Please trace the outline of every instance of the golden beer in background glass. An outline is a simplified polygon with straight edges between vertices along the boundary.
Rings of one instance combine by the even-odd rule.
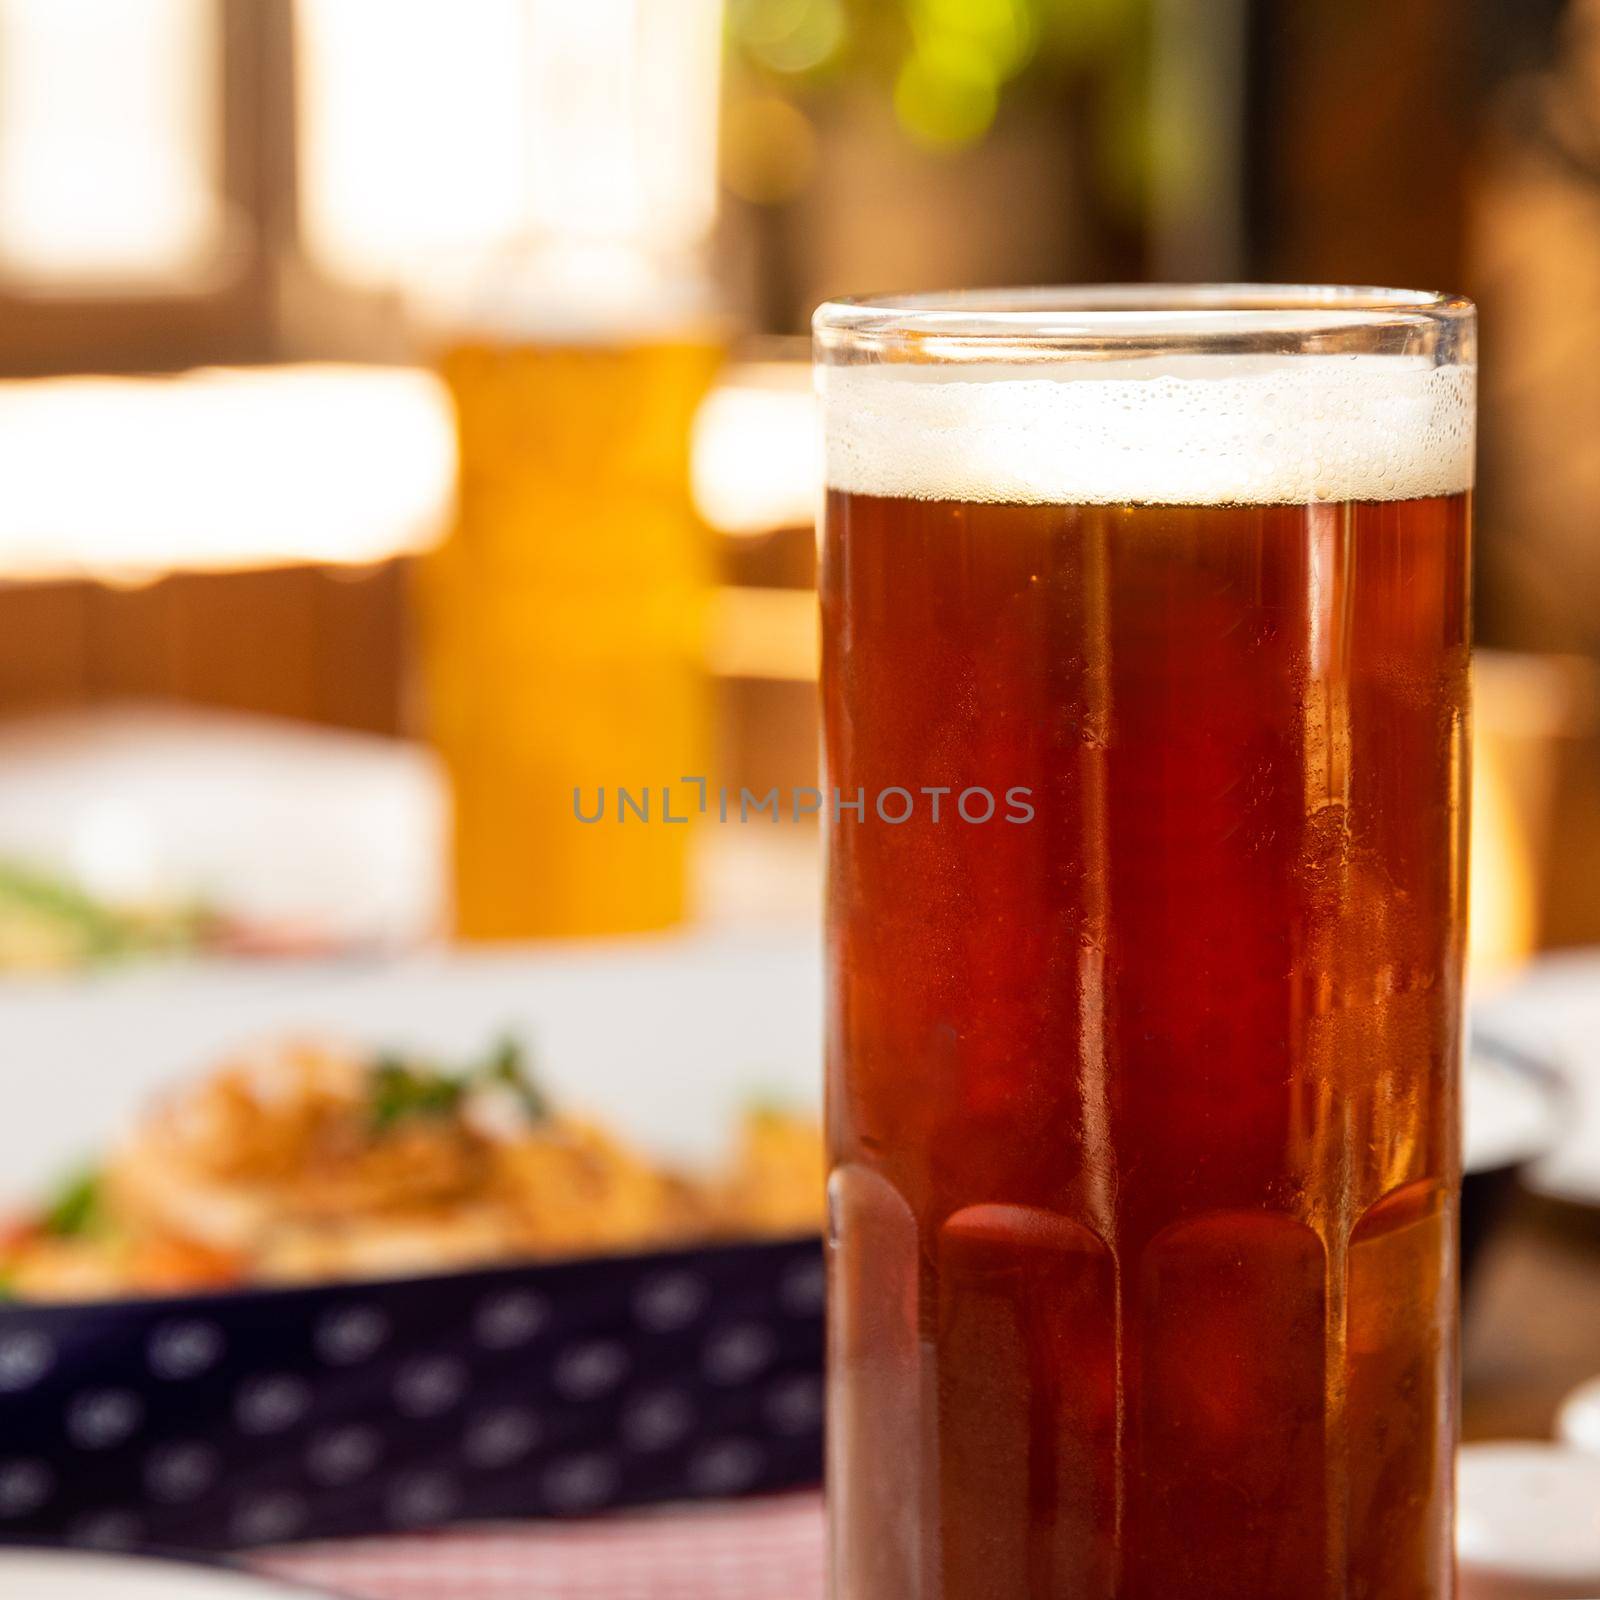
[[[454,803],[455,930],[467,939],[618,934],[670,926],[685,915],[692,826],[667,823],[660,815],[662,787],[705,771],[708,713],[703,637],[711,586],[711,551],[689,499],[691,421],[723,355],[713,331],[689,332],[584,343],[473,337],[450,344],[438,361],[456,410],[460,460],[459,509],[449,538],[419,562],[417,600],[428,733],[447,770]],[[617,818],[617,787],[652,792],[650,819]],[[604,788],[604,820],[580,822],[574,792],[591,818]]]

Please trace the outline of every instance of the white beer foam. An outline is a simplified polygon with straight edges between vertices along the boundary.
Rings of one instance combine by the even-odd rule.
[[[1435,367],[1425,356],[1179,356],[1117,361],[1067,360],[1046,366],[895,364],[820,369],[828,486],[855,493],[889,497],[1010,503],[1219,505],[1402,500],[1462,492],[1473,485],[1475,367]]]

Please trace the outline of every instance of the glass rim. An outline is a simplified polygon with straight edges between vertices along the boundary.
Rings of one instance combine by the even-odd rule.
[[[1477,309],[1469,299],[1455,294],[1373,286],[1260,283],[1104,284],[1003,288],[839,297],[823,303],[813,315],[813,331],[821,348],[917,345],[929,340],[953,347],[1009,344],[1041,350],[1102,347],[1129,343],[1296,348],[1323,339],[1376,339],[1472,326]]]

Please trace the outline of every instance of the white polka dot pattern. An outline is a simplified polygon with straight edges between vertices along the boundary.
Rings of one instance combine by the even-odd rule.
[[[54,1346],[46,1336],[33,1330],[21,1330],[0,1335],[0,1393],[17,1393],[28,1389],[40,1380],[51,1367],[55,1358]]]
[[[313,1337],[316,1353],[324,1361],[333,1365],[351,1365],[367,1360],[381,1348],[389,1336],[389,1321],[382,1311],[370,1305],[344,1305],[331,1310],[316,1325]]]
[[[216,1482],[221,1472],[221,1457],[214,1447],[201,1441],[185,1441],[162,1445],[151,1451],[146,1458],[143,1470],[143,1479],[147,1493],[154,1499],[165,1504],[176,1505],[196,1499]]]
[[[572,1513],[598,1509],[612,1499],[620,1475],[616,1462],[606,1454],[596,1452],[558,1460],[544,1474],[542,1484],[546,1500],[557,1512]]]
[[[306,1380],[291,1374],[273,1374],[250,1379],[239,1390],[234,1407],[235,1422],[242,1433],[256,1435],[280,1434],[293,1426],[309,1411],[312,1398],[310,1386]]]
[[[804,1316],[820,1314],[823,1309],[825,1296],[825,1273],[822,1260],[799,1262],[784,1274],[779,1287],[779,1300],[784,1309],[793,1315]]]
[[[456,1519],[568,1517],[653,1501],[734,1495],[815,1483],[820,1469],[821,1252],[815,1242],[778,1241],[634,1258],[562,1262],[415,1280],[207,1296],[203,1301],[78,1307],[0,1307],[0,1535],[88,1543],[218,1549],[431,1526]]]
[[[750,1440],[726,1440],[714,1442],[697,1451],[689,1463],[690,1486],[698,1493],[710,1495],[726,1495],[746,1489],[759,1477],[763,1462],[762,1450]]]
[[[65,1422],[68,1438],[84,1451],[100,1451],[119,1445],[132,1436],[138,1428],[144,1413],[144,1403],[136,1393],[125,1389],[106,1389],[85,1392],[69,1402]]]
[[[663,1333],[677,1331],[690,1325],[701,1315],[709,1298],[708,1287],[702,1278],[688,1271],[676,1271],[653,1277],[642,1285],[634,1300],[634,1311],[640,1326],[646,1330]]]
[[[626,1376],[630,1365],[626,1348],[618,1341],[595,1341],[574,1346],[557,1355],[551,1379],[558,1393],[573,1401],[591,1400],[615,1390]]]
[[[623,1439],[629,1448],[641,1452],[659,1451],[676,1444],[690,1434],[695,1425],[696,1415],[694,1404],[684,1392],[675,1390],[664,1390],[643,1396],[624,1411],[621,1421]]]
[[[512,1290],[491,1295],[480,1304],[474,1317],[474,1331],[478,1343],[488,1350],[511,1349],[527,1343],[544,1328],[549,1319],[548,1307],[540,1295],[527,1290]]]
[[[383,1455],[382,1437],[375,1427],[353,1424],[323,1432],[314,1437],[306,1452],[305,1467],[310,1479],[322,1486],[344,1485],[357,1481],[373,1471]]]
[[[773,1431],[785,1435],[795,1435],[821,1431],[824,1407],[824,1391],[820,1375],[803,1374],[783,1378],[774,1383],[763,1396],[762,1409]]]
[[[471,1423],[463,1435],[462,1456],[470,1466],[490,1469],[505,1466],[525,1458],[538,1443],[541,1433],[537,1418],[526,1410],[508,1407],[489,1411]]]
[[[466,1364],[456,1357],[443,1355],[419,1358],[402,1365],[395,1378],[393,1396],[396,1408],[402,1415],[419,1418],[441,1415],[459,1402],[467,1386],[468,1376]]]
[[[406,1528],[430,1525],[449,1520],[459,1505],[460,1493],[455,1481],[444,1472],[420,1472],[397,1479],[391,1487],[386,1498],[387,1519],[392,1527]]]
[[[212,1369],[222,1357],[225,1342],[221,1329],[211,1322],[200,1320],[180,1320],[161,1324],[152,1333],[147,1344],[147,1361],[150,1371],[158,1378],[176,1381],[192,1379]]]
[[[237,1502],[229,1524],[236,1542],[244,1545],[282,1541],[293,1537],[303,1527],[306,1517],[306,1504],[299,1495],[287,1490],[241,1497]]]
[[[699,1494],[736,1494],[753,1484],[762,1471],[762,1448],[746,1438],[723,1438],[694,1452],[690,1459],[690,1487]]]
[[[48,1466],[36,1459],[0,1461],[0,1521],[14,1519],[36,1511],[47,1503],[55,1487],[55,1476]]]
[[[776,1341],[767,1326],[756,1323],[744,1323],[716,1332],[707,1340],[702,1353],[702,1367],[706,1377],[714,1383],[728,1385],[743,1383],[765,1370],[776,1354]]]
[[[120,1549],[136,1546],[144,1535],[144,1523],[137,1513],[127,1509],[111,1508],[91,1512],[76,1518],[68,1525],[67,1534],[69,1542],[89,1548]]]

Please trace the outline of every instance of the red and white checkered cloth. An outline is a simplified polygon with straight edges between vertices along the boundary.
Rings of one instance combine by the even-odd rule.
[[[824,1564],[822,1504],[819,1495],[806,1493],[569,1523],[488,1524],[433,1533],[317,1543],[259,1551],[251,1560],[259,1569],[359,1600],[821,1600]]]

